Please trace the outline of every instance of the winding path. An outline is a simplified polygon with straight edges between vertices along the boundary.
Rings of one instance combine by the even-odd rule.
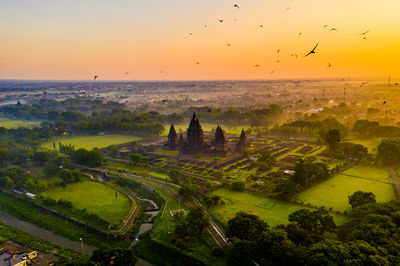
[[[400,186],[395,172],[392,166],[389,170],[391,177],[393,181],[393,183],[395,187],[397,198],[400,199]]]

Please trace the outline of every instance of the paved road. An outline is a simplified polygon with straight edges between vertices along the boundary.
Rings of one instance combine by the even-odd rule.
[[[391,176],[393,181],[393,183],[395,187],[397,198],[400,199],[400,186],[395,172],[392,166],[389,170]]]
[[[49,242],[53,244],[57,245],[63,248],[69,248],[77,252],[83,252],[87,255],[91,255],[96,248],[97,247],[91,245],[83,244],[83,250],[82,248],[82,243],[77,241],[73,241],[64,237],[42,228],[37,226],[21,220],[7,213],[0,211],[0,220],[5,224],[13,227],[18,229],[23,232]]]

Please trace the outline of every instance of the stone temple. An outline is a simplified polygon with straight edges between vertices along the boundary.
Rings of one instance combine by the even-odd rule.
[[[167,149],[175,150],[175,149],[179,148],[180,144],[178,138],[178,136],[175,129],[173,124],[171,124],[170,130],[168,136],[168,140],[166,144],[163,146]]]
[[[163,146],[167,149],[178,150],[183,154],[187,154],[206,153],[211,155],[220,156],[226,156],[231,150],[228,145],[225,135],[221,127],[218,124],[215,134],[214,139],[210,145],[205,141],[204,137],[204,133],[196,114],[194,112],[191,120],[186,134],[186,139],[181,133],[179,138],[172,123],[168,136],[168,142]],[[239,142],[236,147],[232,147],[234,151],[243,154],[244,150],[246,146],[246,136],[244,130],[242,131]]]

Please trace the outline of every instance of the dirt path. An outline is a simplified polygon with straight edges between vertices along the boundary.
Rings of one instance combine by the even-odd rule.
[[[397,198],[400,199],[400,185],[397,178],[395,171],[394,170],[392,166],[389,170],[391,176],[393,181],[393,183],[395,187]]]

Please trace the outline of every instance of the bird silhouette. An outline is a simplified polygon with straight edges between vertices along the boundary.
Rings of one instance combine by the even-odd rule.
[[[199,62],[196,62],[197,65],[199,65]]]
[[[125,72],[124,75],[127,75],[131,72]]]
[[[236,4],[233,6],[237,8],[240,9],[238,5]]]
[[[98,80],[96,79],[100,76],[95,75],[93,79],[94,80]]]
[[[331,67],[332,66],[328,61],[328,65],[327,68]]]
[[[221,19],[217,20],[221,23],[223,22],[223,19]]]
[[[276,69],[275,69],[271,71],[271,75],[275,73]]]
[[[286,10],[290,10],[291,7],[287,7]]]
[[[255,67],[259,67],[261,66],[257,64],[255,65],[253,66]]]
[[[297,102],[301,103],[302,101],[302,99],[301,99]]]
[[[368,29],[367,31],[366,31],[362,33],[359,34],[361,35],[365,35],[370,32],[369,31]]]
[[[229,47],[232,45],[229,43],[226,45]]]
[[[280,51],[280,49],[278,49],[276,53],[279,53]]]
[[[258,26],[261,28],[264,26],[262,24]]]
[[[330,31],[337,31],[337,29],[335,28],[331,28]]]
[[[399,86],[399,83],[395,82],[397,83],[394,83],[395,86]]]
[[[293,52],[291,56],[293,56],[291,57],[295,56],[297,60],[298,56],[298,55],[294,53]]]
[[[322,27],[325,29],[329,26],[326,24]]]
[[[367,82],[362,82],[360,86],[360,88],[363,87],[366,83]]]
[[[208,25],[204,25],[205,29],[207,26]]]
[[[275,62],[280,63],[280,60],[279,59]]]
[[[193,33],[189,33],[189,35],[193,35]]]
[[[386,104],[386,101],[383,101],[383,104]]]
[[[299,35],[297,36],[300,36],[304,33],[301,32],[297,34]]]
[[[315,54],[316,52],[315,51],[319,44],[318,42],[313,49],[308,53],[303,57],[305,57],[309,56],[311,54]]]

